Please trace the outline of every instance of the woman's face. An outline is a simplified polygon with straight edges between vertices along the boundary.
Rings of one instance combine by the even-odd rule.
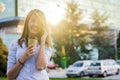
[[[30,35],[36,35],[40,30],[40,21],[38,20],[38,16],[36,14],[32,14],[32,17],[31,15],[30,19],[28,23],[29,31]]]

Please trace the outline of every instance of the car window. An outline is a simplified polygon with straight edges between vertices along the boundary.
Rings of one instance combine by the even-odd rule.
[[[120,66],[120,61],[116,61],[118,65],[119,64]]]
[[[75,63],[71,66],[76,67],[82,67],[83,65],[83,63]]]
[[[91,63],[90,66],[100,66],[102,65],[98,62],[94,63]]]

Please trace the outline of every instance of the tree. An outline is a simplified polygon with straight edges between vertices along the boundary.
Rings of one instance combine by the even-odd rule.
[[[89,31],[90,33],[90,29],[89,25],[85,24],[82,24],[78,25],[77,31],[78,30],[76,34],[75,33],[75,38],[76,38],[74,42],[76,45],[81,47],[81,53],[86,53],[87,50],[85,49],[85,45],[89,43],[90,41],[90,37],[89,39],[90,34]]]
[[[118,59],[120,59],[120,31],[119,34],[117,41],[117,48],[118,54],[117,52],[118,56]]]
[[[73,27],[72,29],[77,26],[79,21],[83,18],[81,17],[82,13],[82,10],[78,7],[80,6],[77,2],[73,1],[69,1],[71,2],[65,3],[67,4],[67,8],[65,9],[66,11],[65,20],[70,24],[69,27]],[[70,29],[71,29],[72,28],[70,28]]]
[[[7,61],[8,50],[5,44],[4,45],[1,37],[0,40],[0,76],[5,76],[6,73]]]
[[[92,17],[93,21],[91,30],[94,31],[98,32],[97,33],[93,35],[92,36],[93,41],[92,42],[94,45],[95,46],[97,47],[102,55],[102,56],[99,57],[102,58],[109,58],[108,53],[110,54],[110,53],[114,51],[112,48],[113,48],[113,45],[110,44],[114,42],[112,42],[114,38],[113,34],[114,35],[112,31],[110,31],[109,26],[110,28],[110,24],[107,23],[109,16],[105,13],[101,14],[96,10],[95,10],[92,15]],[[112,49],[112,51],[110,50]],[[103,55],[104,53],[104,57]]]
[[[78,54],[75,49],[76,45],[76,40],[77,42],[76,38],[77,40],[76,35],[78,32],[79,34],[78,29],[79,29],[78,25],[82,18],[82,10],[78,7],[81,6],[77,3],[79,2],[71,1],[67,3],[66,14],[65,18],[66,22],[68,25],[67,24],[68,30],[67,28],[68,32],[68,37],[70,40],[69,39],[70,43],[69,44],[70,48],[66,49],[69,51],[68,54],[70,57],[70,61],[71,63],[75,62],[75,61],[80,59],[78,55]]]
[[[61,52],[61,47],[64,46],[66,51],[66,57],[67,55],[70,59],[69,63],[67,64],[72,64],[74,62],[79,59],[79,57],[74,48],[75,46],[74,42],[75,36],[74,32],[73,31],[73,30],[77,30],[77,26],[79,21],[80,21],[82,12],[81,11],[79,8],[79,4],[77,2],[71,1],[72,2],[68,2],[66,3],[67,7],[65,8],[66,12],[65,18],[57,25],[58,26],[53,28],[55,29],[52,29],[52,32],[55,32],[52,34],[54,39],[55,45],[56,46],[54,46],[57,51],[58,56],[60,56]]]

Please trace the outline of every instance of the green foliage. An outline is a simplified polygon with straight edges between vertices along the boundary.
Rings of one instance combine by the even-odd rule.
[[[57,25],[58,26],[53,28],[55,29],[52,29],[53,34],[52,35],[54,39],[55,44],[54,46],[57,51],[56,54],[57,54],[57,59],[56,58],[55,61],[59,61],[55,63],[60,63],[61,57],[62,59],[61,47],[63,46],[65,47],[66,55],[69,59],[68,64],[72,64],[74,62],[79,59],[79,57],[77,53],[75,52],[73,39],[74,37],[73,29],[77,27],[77,24],[78,22],[81,18],[81,9],[80,11],[78,3],[74,2],[70,1],[72,2],[69,2],[65,5],[67,5],[65,18]],[[58,59],[59,57],[59,60],[57,60]]]
[[[6,72],[7,60],[8,50],[5,44],[4,45],[1,37],[0,40],[0,76],[5,76]]]
[[[87,43],[91,43],[89,42],[91,41],[89,37],[91,34],[89,32],[90,30],[89,25],[85,24],[81,24],[77,26],[79,27],[75,30],[80,30],[76,32],[78,33],[75,33],[80,35],[76,35],[75,38],[76,42],[75,40],[77,46],[80,46],[81,48],[81,53],[88,53],[89,52],[85,47],[85,46]]]
[[[111,44],[113,39],[113,35],[111,31],[109,31],[109,26],[111,25],[107,23],[107,21],[109,17],[106,13],[101,14],[97,11],[93,12],[92,16],[91,16],[93,21],[92,26],[92,27],[87,24],[78,24],[82,18],[81,16],[82,14],[82,10],[78,7],[80,6],[77,2],[73,1],[71,1],[66,4],[67,6],[65,10],[66,10],[66,14],[64,18],[57,26],[58,27],[54,27],[54,29],[52,29],[53,34],[52,35],[54,39],[55,44],[54,46],[56,50],[57,58],[55,59],[56,63],[59,63],[60,65],[60,61],[62,57],[61,54],[61,47],[64,46],[66,51],[66,56],[70,58],[69,59],[68,64],[72,64],[74,62],[78,60],[80,60],[80,58],[78,54],[78,52],[85,53],[89,53],[90,50],[87,50],[85,47],[86,44],[91,43],[94,47],[98,48],[101,54],[106,53],[113,53],[113,49],[111,49],[111,46],[113,46],[113,44]],[[79,47],[80,45],[80,51],[77,51],[77,47]],[[103,56],[102,57],[103,59]],[[58,59],[60,60],[57,60]]]
[[[79,7],[79,4],[76,2],[74,1],[69,2],[67,4],[67,8],[65,9],[66,11],[66,16],[65,17],[68,23],[69,21],[70,25],[71,23],[73,28],[74,25],[77,25],[78,21],[81,20],[82,17],[81,16],[82,12]]]
[[[118,51],[117,55],[118,53],[118,59],[120,59],[120,31],[119,34],[117,41],[117,53]]]
[[[112,49],[110,47],[115,45],[111,44],[112,43],[113,43],[114,36],[112,35],[114,35],[112,30],[111,32],[109,28],[110,24],[107,23],[109,16],[105,13],[101,14],[96,10],[95,10],[92,15],[93,22],[92,25],[92,30],[97,32],[96,33],[95,35],[92,35],[92,39],[93,39],[92,43],[97,47],[102,55],[106,53],[112,54],[110,50],[108,49]],[[105,59],[105,56],[104,57]]]

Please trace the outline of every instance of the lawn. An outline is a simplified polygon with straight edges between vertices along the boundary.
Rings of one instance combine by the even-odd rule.
[[[79,78],[50,78],[50,80],[106,80],[104,79],[99,79],[95,78],[97,79],[93,78],[89,79]],[[7,80],[7,78],[5,77],[1,77],[0,80]],[[106,79],[109,80],[111,79]]]
[[[5,77],[0,77],[0,80],[7,80],[7,78]]]
[[[50,78],[50,80],[103,80],[101,79],[92,79],[94,78],[89,79],[79,78]]]

